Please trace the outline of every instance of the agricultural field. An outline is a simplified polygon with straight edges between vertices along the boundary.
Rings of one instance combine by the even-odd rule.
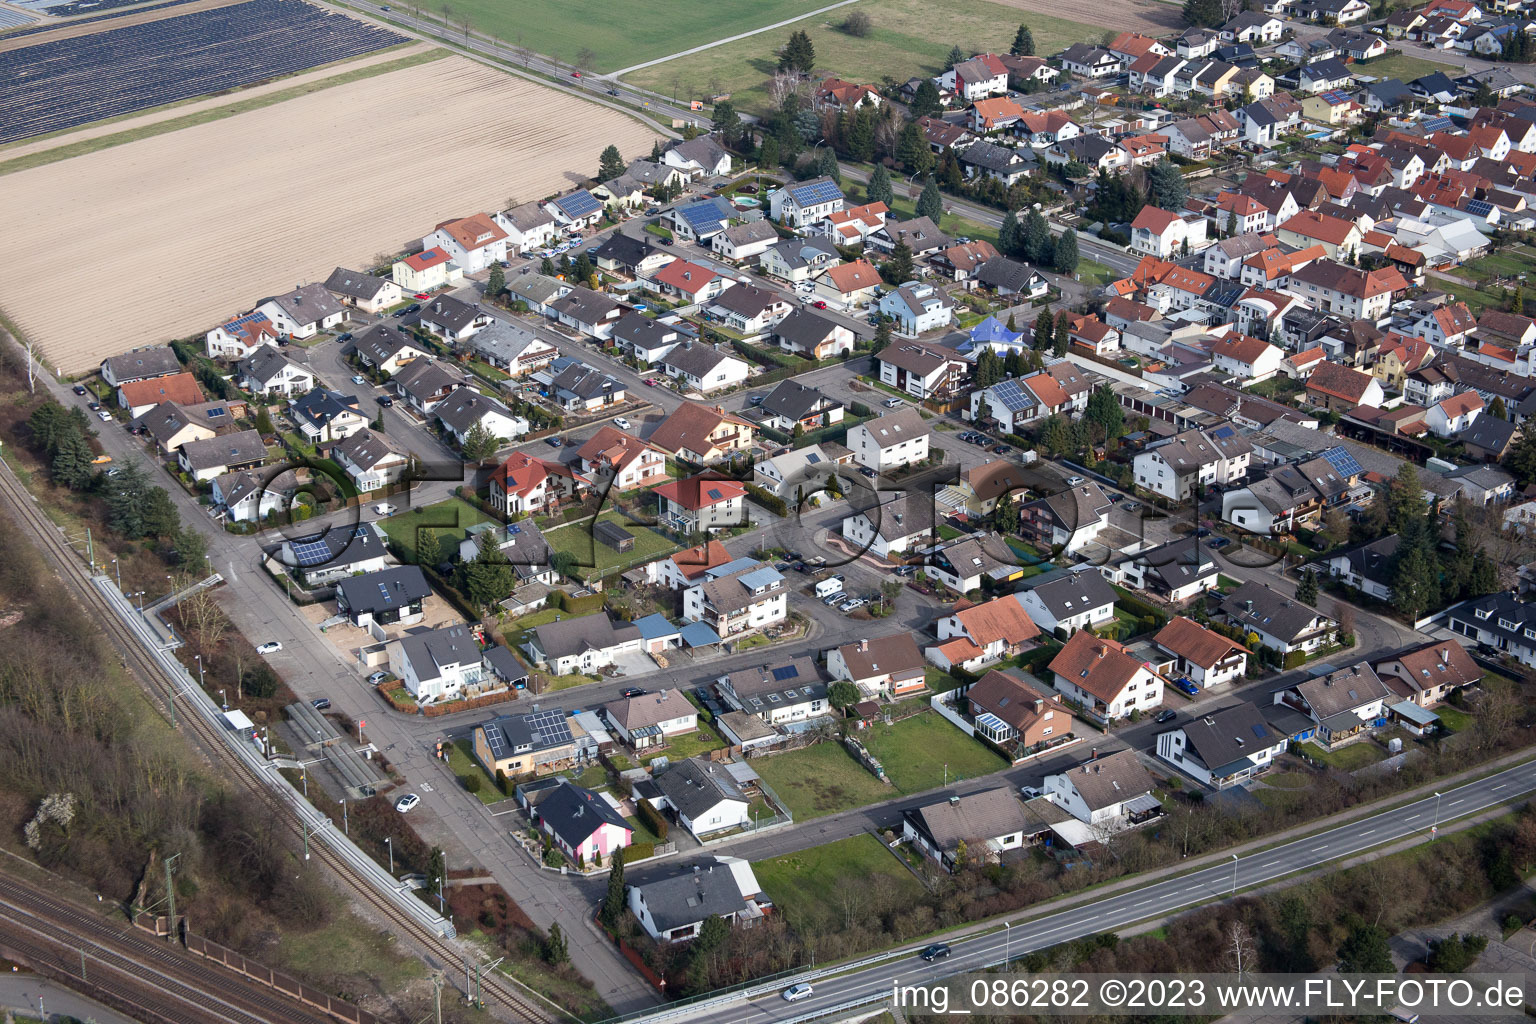
[[[502,0],[456,0],[450,6],[405,4],[430,15],[446,9],[449,21],[460,28],[467,21],[473,30],[494,36],[509,45],[526,48],[590,70],[607,73],[800,16],[827,5],[828,0],[734,0],[730,3],[701,4],[683,0],[628,0],[620,9],[605,0],[572,0],[550,4],[510,4]]]
[[[7,97],[0,111],[0,144],[287,75],[405,42],[397,33],[296,0],[250,0],[244,3],[196,11],[129,26],[108,25],[97,31],[63,38],[41,33],[33,43],[28,36],[0,55],[0,88]]]
[[[109,147],[6,175],[0,208],[11,249],[47,255],[16,264],[0,283],[0,309],[64,374],[84,372],[109,355],[140,345],[195,335],[300,282],[323,280],[336,265],[368,265],[378,254],[395,252],[442,220],[555,194],[572,186],[610,143],[631,157],[649,152],[656,135],[638,120],[455,56],[321,89],[230,116],[114,146],[110,135],[88,145]],[[89,270],[89,286],[59,267]]]
[[[1071,43],[1101,39],[1111,22],[1090,24],[983,0],[916,0],[862,0],[856,7],[872,19],[872,31],[861,39],[836,27],[852,8],[842,8],[808,19],[794,27],[808,32],[815,46],[817,78],[831,73],[855,81],[878,84],[887,77],[900,82],[915,75],[939,73],[952,44],[968,52],[1007,50],[1021,20],[1030,26],[1039,54],[1051,53]],[[627,82],[684,100],[721,92],[730,93],[737,108],[760,112],[768,104],[764,86],[776,69],[775,51],[788,39],[790,27],[767,32],[649,67],[625,76]],[[1048,7],[1040,0],[1031,0],[1038,9]]]

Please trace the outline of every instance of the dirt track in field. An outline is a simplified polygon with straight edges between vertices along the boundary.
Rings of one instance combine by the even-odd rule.
[[[596,170],[601,149],[613,142],[628,159],[649,152],[655,134],[631,118],[455,56],[326,90],[228,118],[9,175],[0,191],[0,222],[5,224],[12,265],[0,279],[0,305],[50,362],[73,374],[127,349],[202,333],[253,306],[257,299],[327,276],[336,265],[363,266],[379,253],[397,251],[448,219],[564,192]]]

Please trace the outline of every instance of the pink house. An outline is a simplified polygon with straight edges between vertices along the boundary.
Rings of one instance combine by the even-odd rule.
[[[560,778],[519,788],[519,795],[535,826],[547,834],[567,857],[580,864],[609,863],[613,852],[631,845],[633,831],[623,817],[600,795]]]

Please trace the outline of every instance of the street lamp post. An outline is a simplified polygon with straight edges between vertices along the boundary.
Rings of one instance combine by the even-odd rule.
[[[194,655],[199,671],[199,679],[200,687],[205,688],[205,682],[203,662],[200,654]]]
[[[339,801],[343,811],[344,828],[344,832],[349,838],[349,825],[347,807],[347,803],[344,798]]]
[[[307,801],[307,769],[301,764],[301,781],[304,795]]]
[[[1437,790],[1434,794],[1436,799],[1434,817],[1434,822],[1432,826],[1431,837],[1432,843],[1435,839],[1438,831],[1438,819],[1440,808],[1440,802],[1442,794]]]
[[[112,561],[116,575],[117,585],[121,593],[121,586],[122,588],[120,565],[117,558],[113,557]]]
[[[1004,920],[1003,925],[1005,929],[1005,955],[1004,966],[1006,967],[1011,961],[1011,924]]]
[[[224,690],[220,688],[219,692],[221,700],[221,706],[224,711],[228,711],[229,707],[227,701]]]
[[[1232,894],[1235,894],[1237,883],[1238,854],[1232,854],[1233,868]]]
[[[390,872],[393,877],[394,874],[394,868],[392,842],[392,837],[386,837],[385,842],[388,850],[389,858]]]

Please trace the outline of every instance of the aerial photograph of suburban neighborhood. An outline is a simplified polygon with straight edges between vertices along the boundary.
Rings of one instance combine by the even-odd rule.
[[[565,0],[0,0],[0,232],[14,261],[0,276],[0,1022],[102,1024],[778,1024],[1083,1018],[1105,1021],[1522,1021],[1536,1004],[1536,0]]]

